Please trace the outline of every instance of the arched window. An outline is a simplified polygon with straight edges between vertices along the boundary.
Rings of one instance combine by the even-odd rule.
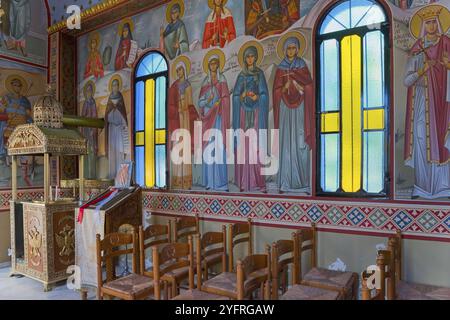
[[[135,71],[135,79],[134,84],[135,88],[134,115],[135,120],[134,127],[134,157],[136,164],[136,180],[137,184],[150,188],[155,187],[162,188],[167,186],[167,155],[166,151],[167,135],[167,97],[168,67],[167,62],[163,56],[159,52],[153,51],[146,54],[137,65]]]
[[[386,13],[381,5],[374,0],[348,0],[337,2],[323,17],[317,29],[317,50],[316,55],[318,62],[317,76],[318,146],[317,151],[318,167],[317,194],[321,195],[366,197],[387,196],[389,188],[388,160],[389,156],[389,110],[390,106],[389,89],[389,65],[390,61],[389,44],[389,36],[390,28]]]

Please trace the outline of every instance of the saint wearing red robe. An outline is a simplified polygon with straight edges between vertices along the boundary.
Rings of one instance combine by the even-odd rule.
[[[133,38],[131,30],[129,23],[125,23],[122,30],[121,40],[120,41],[119,46],[117,50],[115,61],[115,70],[118,71],[128,67],[127,62],[130,54],[131,46],[131,42]]]
[[[89,53],[85,67],[84,77],[85,79],[91,76],[93,76],[97,79],[103,77],[104,75],[104,68],[101,56],[98,49],[98,45],[99,43],[97,38],[93,37],[90,41]]]
[[[412,47],[405,77],[404,82],[408,89],[405,138],[405,158],[406,164],[415,169],[415,183],[412,198],[420,197],[428,199],[434,199],[444,197],[450,197],[450,88],[449,80],[450,70],[450,39],[442,28],[438,18],[439,12],[426,7],[417,13],[422,17],[422,32],[421,36]]]
[[[213,8],[206,22],[205,27],[203,39],[203,43],[202,47],[205,49],[219,46],[222,48],[227,44],[236,38],[236,31],[234,22],[232,14],[230,10],[225,7],[226,0],[209,0],[210,6]]]

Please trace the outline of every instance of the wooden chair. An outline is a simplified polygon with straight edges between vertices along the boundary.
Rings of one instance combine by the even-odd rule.
[[[146,270],[145,263],[146,254],[146,250],[156,245],[171,243],[171,221],[169,220],[167,225],[150,225],[144,230],[141,225],[139,229],[140,265],[140,269],[143,273],[143,271],[149,271],[148,276],[153,278],[153,268]]]
[[[233,299],[241,300],[245,299],[252,298],[252,295],[256,290],[261,289],[261,298],[263,298],[264,287],[265,283],[271,279],[271,273],[270,266],[271,262],[270,253],[270,246],[266,246],[266,254],[253,254],[248,256],[242,260],[238,260],[237,264],[236,273],[228,272],[224,272],[213,278],[203,282],[200,276],[198,280],[198,289],[208,293],[224,296]],[[197,268],[201,268],[200,259],[197,259]]]
[[[202,251],[197,249],[195,260],[193,256],[191,259],[196,262],[196,266],[190,266],[192,269],[192,273],[196,272],[197,276],[197,288],[195,288],[194,277],[189,277],[189,290],[187,290],[172,299],[173,300],[230,300],[225,296],[218,295],[199,290],[205,273],[199,265],[196,261],[202,261]],[[197,234],[196,239],[196,244],[197,248],[200,248],[202,243],[205,238],[206,234],[201,238]]]
[[[368,285],[368,281],[372,281],[371,277],[374,275],[375,271],[371,273],[367,271],[363,271],[361,275],[362,286],[361,289],[361,300],[386,300],[386,275],[389,275],[389,270],[387,274],[386,269],[391,264],[393,260],[390,251],[378,251],[376,265],[380,271],[379,278],[380,288],[369,289]]]
[[[406,282],[402,280],[402,237],[400,231],[398,231],[395,237],[391,237],[388,242],[388,249],[393,257],[393,263],[390,265],[389,270],[387,285],[388,289],[387,296],[388,300],[450,300],[450,288],[438,286]]]
[[[299,276],[302,284],[307,286],[331,290],[335,290],[341,292],[343,300],[356,300],[359,286],[359,278],[358,273],[337,271],[317,267],[317,241],[316,237],[317,231],[314,223],[311,228],[305,230],[301,230],[299,235],[300,239],[300,269]],[[301,265],[302,255],[306,251],[311,251],[311,269],[302,277]]]
[[[131,234],[115,233],[107,234],[102,241],[98,233],[96,237],[97,259],[97,277],[98,283],[97,296],[100,301],[105,297],[114,297],[126,300],[137,300],[144,299],[153,294],[154,288],[152,280],[149,278],[137,273],[137,266],[138,246],[137,235],[135,231]],[[116,278],[114,274],[115,264],[115,257],[131,254],[133,258],[132,267],[133,273],[127,276],[120,278]],[[102,264],[106,265],[106,280],[103,279],[103,273]],[[123,246],[128,246],[131,245],[130,249],[122,249]]]
[[[228,256],[229,258],[228,269],[229,273],[234,271],[234,249],[237,244],[248,242],[248,254],[249,256],[253,254],[253,243],[252,224],[251,219],[248,219],[247,223],[240,223],[230,224],[228,227],[228,244],[229,252]]]
[[[295,231],[292,235],[292,240],[280,240],[272,244],[272,263],[271,261],[272,272],[271,283],[269,282],[265,292],[266,299],[281,300],[337,300],[341,298],[341,292],[319,288],[310,287],[300,284],[300,253],[299,233]],[[291,286],[288,290],[287,288],[286,278],[288,269],[291,265],[292,269],[292,279]],[[281,296],[278,295],[281,288]]]
[[[153,263],[153,272],[144,272],[144,275],[150,276],[150,273],[153,273],[153,277],[155,289],[155,300],[161,300],[161,283],[165,286],[169,285],[171,289],[170,294],[168,298],[174,297],[178,294],[179,288],[179,284],[186,279],[193,281],[194,274],[193,270],[194,266],[193,258],[193,245],[192,236],[188,236],[188,243],[170,243],[152,247]]]
[[[199,251],[201,259],[201,264],[203,275],[204,281],[208,280],[210,267],[211,268],[219,264],[222,264],[222,272],[226,272],[227,267],[226,260],[227,255],[226,252],[226,227],[222,225],[222,232],[208,232],[204,234],[201,238],[197,237],[198,240],[196,245],[197,251]]]
[[[184,217],[176,219],[174,223],[175,228],[174,233],[174,242],[180,242],[182,240],[186,241],[189,236],[195,236],[195,235],[200,233],[199,224],[199,216],[195,214],[195,217]]]

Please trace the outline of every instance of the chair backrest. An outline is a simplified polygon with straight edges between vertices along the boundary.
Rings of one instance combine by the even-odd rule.
[[[100,287],[106,282],[115,280],[115,259],[120,256],[132,254],[132,272],[136,274],[137,268],[138,244],[136,231],[131,234],[117,233],[106,234],[103,241],[98,233],[96,236],[97,266],[97,276],[98,286]],[[106,280],[103,280],[102,264],[104,263],[106,267]]]
[[[271,281],[271,261],[270,246],[266,245],[266,254],[255,254],[249,255],[242,260],[238,260],[237,265],[237,299],[242,300],[249,296],[252,292],[259,288],[261,288],[261,284]],[[245,281],[251,279],[252,279],[250,283]],[[255,274],[256,271],[259,271],[259,274]]]
[[[204,234],[201,238],[200,246],[197,245],[197,248],[200,248],[202,260],[216,254],[221,253],[223,257],[223,272],[227,271],[226,270],[226,227],[224,224],[222,227],[222,232],[208,232]]]
[[[400,281],[402,277],[402,261],[401,234],[398,230],[394,237],[390,237],[388,241],[388,250],[387,250],[390,254],[390,259],[387,264],[387,272],[386,276],[388,281],[387,282],[387,296],[388,300],[395,300],[397,295],[397,291],[396,290],[398,281]]]
[[[361,295],[362,300],[385,300],[386,294],[386,269],[387,265],[391,263],[391,252],[384,250],[379,250],[377,256],[376,265],[379,269],[379,279],[376,278],[376,269],[369,273],[367,270],[362,272],[361,277],[362,280]],[[374,288],[369,288],[369,282],[375,285]],[[376,286],[379,284],[379,287]]]
[[[139,238],[140,260],[140,268],[141,274],[145,269],[145,260],[146,256],[145,255],[146,249],[150,248],[154,246],[171,242],[171,221],[169,220],[167,225],[152,225],[148,226],[145,230],[141,225],[139,231]]]
[[[174,224],[175,226],[174,238],[174,242],[179,242],[183,239],[187,239],[189,236],[193,236],[200,233],[199,224],[199,216],[195,214],[195,217],[184,217],[176,219]]]
[[[230,272],[234,271],[234,248],[237,244],[248,242],[248,255],[253,255],[253,244],[252,227],[252,223],[251,219],[247,219],[247,223],[240,223],[230,224],[228,227],[228,242],[229,256],[228,271]]]
[[[317,232],[316,225],[313,223],[310,228],[300,230],[298,234],[299,242],[299,256],[298,279],[299,283],[302,278],[302,254],[310,250],[311,251],[310,256],[311,264],[311,268],[316,267],[317,263],[317,257],[316,259],[317,251],[317,235],[316,237]]]
[[[165,274],[179,268],[189,267],[189,283],[190,289],[194,289],[194,268],[193,245],[193,241],[192,236],[188,236],[188,243],[170,243],[152,247],[153,257],[153,275],[155,291],[155,300],[161,300],[161,277]]]
[[[272,244],[272,253],[271,251],[272,261],[271,265],[272,273],[272,299],[276,300],[278,299],[279,279],[281,271],[286,270],[291,264],[292,268],[292,284],[299,284],[299,277],[298,272],[300,271],[299,266],[299,232],[292,232],[292,240],[279,240]]]

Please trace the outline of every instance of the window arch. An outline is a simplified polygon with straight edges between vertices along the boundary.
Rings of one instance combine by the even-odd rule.
[[[142,186],[149,188],[157,187],[162,188],[166,187],[167,183],[167,99],[168,77],[168,65],[166,60],[162,54],[156,51],[150,51],[141,58],[135,69],[134,80],[134,119],[134,157],[136,164],[136,183]]]
[[[318,146],[317,151],[318,167],[317,194],[322,195],[367,197],[386,196],[389,192],[389,173],[388,169],[389,149],[389,131],[390,89],[389,72],[390,58],[389,45],[390,25],[384,8],[375,0],[347,0],[338,2],[327,11],[318,26],[316,35],[318,68],[317,73],[317,113]]]

